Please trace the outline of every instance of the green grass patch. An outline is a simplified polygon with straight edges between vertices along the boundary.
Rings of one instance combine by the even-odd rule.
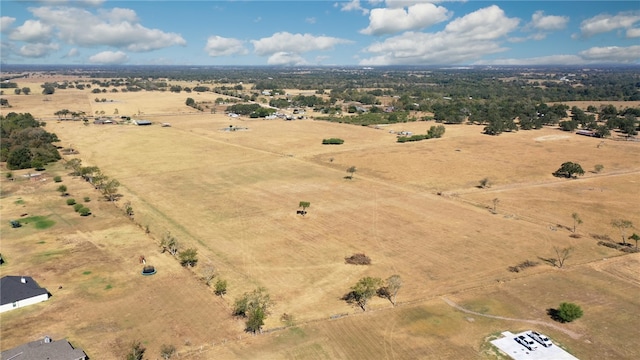
[[[29,224],[34,224],[35,228],[38,229],[46,229],[54,225],[55,221],[48,219],[48,216],[32,216],[19,220],[20,224],[24,225]]]
[[[36,243],[38,244],[43,244],[47,243],[43,240],[42,240],[38,242]]]
[[[93,272],[91,271],[85,271],[81,274],[85,275],[89,275]]]
[[[107,284],[105,287],[105,290],[109,290],[112,289],[112,285],[111,284]]]
[[[25,201],[22,199],[20,198],[14,202],[14,204],[19,205],[25,204]]]

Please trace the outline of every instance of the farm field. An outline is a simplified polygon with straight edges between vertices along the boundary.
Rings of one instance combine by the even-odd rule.
[[[14,172],[15,182],[2,178],[2,253],[10,260],[0,268],[3,275],[28,273],[54,294],[50,301],[2,315],[2,350],[44,335],[68,338],[94,358],[117,358],[131,339],[140,339],[154,358],[163,344],[174,344],[185,358],[329,358],[496,358],[484,340],[505,330],[529,329],[530,323],[468,315],[446,304],[443,297],[475,312],[553,324],[566,332],[548,326],[541,329],[581,359],[633,359],[640,354],[623,343],[633,340],[633,324],[639,321],[640,300],[630,295],[640,290],[639,257],[597,245],[593,234],[619,239],[619,233],[609,225],[612,218],[625,218],[640,225],[638,182],[640,143],[587,138],[549,128],[490,136],[482,135],[480,126],[447,124],[444,138],[400,144],[389,130],[425,133],[434,122],[414,122],[373,128],[311,120],[266,121],[197,112],[183,104],[187,95],[155,92],[104,94],[115,103],[95,103],[90,91],[61,90],[44,101],[41,95],[7,96],[14,112],[29,112],[47,121],[46,129],[57,134],[62,146],[77,149],[84,165],[96,165],[109,177],[120,180],[122,199],[112,205],[87,183],[68,175],[61,163],[49,167],[40,182],[19,177],[28,171]],[[350,306],[340,299],[363,275],[385,278],[398,273],[404,282],[396,309],[382,298],[373,299],[368,313]],[[250,336],[243,332],[243,321],[230,316],[233,299],[259,286],[267,288],[275,302],[262,336]],[[60,109],[113,112],[116,106],[122,115],[133,115],[155,123],[151,126],[83,124],[79,121],[56,121],[53,113]],[[159,239],[169,230],[183,246],[197,248],[199,263],[193,270],[186,270],[167,254],[160,254]],[[90,196],[93,216],[82,219],[65,205],[50,177],[61,174],[73,197]],[[554,324],[545,311],[563,301],[573,301],[584,307],[585,317],[572,324]],[[211,263],[229,284],[229,294],[219,299],[200,279],[202,266]],[[11,229],[7,221],[24,214],[48,216],[56,222],[48,229]],[[565,160],[581,163],[587,174],[575,180],[559,179],[551,175]],[[540,259],[554,257],[554,246],[575,248],[564,269],[553,268]],[[137,258],[142,254],[160,270],[157,275],[142,278]],[[367,267],[344,264],[344,258],[364,251],[374,262]],[[541,264],[518,274],[506,270],[528,259]],[[282,313],[292,314],[299,326],[278,330]],[[585,221],[578,228],[579,238],[569,237],[574,211]],[[135,208],[134,222],[127,220],[120,209],[126,200]],[[296,214],[300,200],[312,203],[305,217]],[[322,138],[344,138],[341,146],[321,145]],[[493,186],[483,189],[477,187],[482,178],[489,178]],[[352,179],[344,179],[350,166],[358,168]],[[217,94],[203,94],[200,101],[213,101]],[[600,173],[590,172],[597,163],[605,167]],[[222,131],[232,125],[245,131]],[[495,214],[488,210],[498,198]],[[169,121],[171,128],[157,125]]]

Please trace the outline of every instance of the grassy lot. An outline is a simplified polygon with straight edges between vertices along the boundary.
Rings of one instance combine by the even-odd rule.
[[[174,344],[186,358],[433,358],[493,357],[484,340],[500,331],[526,329],[531,324],[473,316],[455,310],[438,298],[445,295],[473,311],[522,319],[549,320],[544,311],[564,300],[583,304],[585,318],[564,326],[583,335],[577,340],[560,331],[543,329],[580,358],[632,359],[638,350],[620,345],[633,340],[632,325],[640,304],[629,295],[640,286],[636,270],[638,257],[600,246],[588,234],[620,236],[609,224],[612,218],[626,218],[640,225],[640,214],[629,210],[638,205],[637,184],[640,143],[607,141],[599,148],[600,140],[548,129],[507,133],[494,138],[480,134],[482,127],[467,125],[448,126],[443,138],[399,145],[390,130],[424,133],[433,122],[402,123],[378,129],[308,120],[297,121],[233,119],[221,114],[200,114],[183,104],[187,94],[157,93],[98,94],[119,102],[94,104],[95,93],[70,89],[58,91],[45,102],[41,95],[8,96],[13,110],[47,118],[47,130],[57,134],[65,148],[72,143],[84,165],[97,165],[107,176],[120,180],[122,199],[114,204],[104,200],[88,183],[68,175],[62,164],[51,165],[37,182],[22,177],[27,171],[14,171],[15,182],[2,178],[2,253],[9,262],[1,267],[2,275],[26,274],[34,277],[54,295],[49,301],[2,315],[2,349],[44,336],[66,337],[96,358],[119,358],[132,338],[141,340],[153,359],[163,344]],[[267,287],[275,302],[265,330],[282,327],[281,314],[293,314],[298,326],[257,336],[244,334],[242,321],[229,316],[234,298],[259,286]],[[373,299],[367,314],[339,300],[363,275],[385,278],[398,273],[404,281],[397,309],[384,299]],[[150,126],[83,124],[79,121],[56,121],[52,114],[63,108],[93,112],[101,105],[106,113],[141,116],[155,123]],[[159,249],[160,238],[169,230],[183,246],[198,249],[199,265],[190,271]],[[229,281],[229,294],[221,300],[199,278],[204,265],[214,264],[220,277]],[[55,175],[61,175],[71,197],[79,201],[89,195],[92,216],[80,217],[56,190]],[[588,174],[576,180],[558,179],[550,175],[565,161],[580,162]],[[565,269],[555,269],[538,259],[554,256],[554,246],[575,248]],[[54,223],[49,228],[38,228],[32,223],[12,230],[7,220],[40,217]],[[344,257],[364,251],[374,262],[367,267],[344,264]],[[139,255],[158,268],[158,274],[147,278],[140,275]],[[527,259],[542,264],[515,274],[506,269]],[[581,238],[569,237],[573,211],[585,221],[577,228]],[[134,210],[134,221],[127,220],[120,207],[129,200]],[[322,138],[344,138],[343,146],[322,146]],[[300,200],[312,203],[305,217],[296,214]],[[479,180],[489,177],[493,187],[478,189]],[[358,167],[352,180],[345,179],[349,166]],[[597,164],[605,165],[601,174],[588,172]],[[499,198],[496,215],[489,211],[494,198]],[[248,129],[241,131],[221,131],[231,125]],[[217,94],[202,94],[202,101],[215,100]],[[159,127],[160,122],[171,122],[171,127]],[[338,313],[350,316],[329,320]]]

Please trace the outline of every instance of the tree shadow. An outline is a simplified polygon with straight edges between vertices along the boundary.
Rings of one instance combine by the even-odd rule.
[[[546,310],[548,316],[553,320],[557,322],[564,323],[565,321],[561,318],[559,314],[559,309],[549,308]]]
[[[537,258],[544,262],[545,262],[554,267],[558,266],[557,261],[557,259],[553,258],[547,258],[539,257]]]

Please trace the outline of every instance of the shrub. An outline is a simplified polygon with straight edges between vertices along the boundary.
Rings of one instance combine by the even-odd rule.
[[[518,273],[519,271],[527,269],[525,268],[533,267],[537,266],[540,263],[528,260],[525,260],[525,261],[515,266],[510,266],[508,269],[509,271]]]
[[[345,262],[348,264],[361,265],[370,265],[371,263],[371,259],[363,253],[357,253],[345,258]]]
[[[56,176],[53,178],[54,182],[58,183],[63,181],[62,180],[61,176]]]
[[[75,204],[74,207],[73,207],[76,212],[78,212],[84,207],[83,205],[78,203],[79,204]]]
[[[581,308],[577,305],[573,303],[568,303],[562,302],[557,311],[557,315],[561,322],[571,322],[583,316],[583,312]]]
[[[90,197],[87,196],[83,198],[84,202],[90,202]]]
[[[328,145],[326,144],[333,145],[340,145],[344,143],[344,141],[343,139],[335,138],[330,138],[326,139],[323,139],[322,142],[323,145]]]
[[[87,216],[91,214],[91,213],[90,209],[86,207],[82,207],[82,208],[78,210],[79,214],[82,216]]]
[[[69,198],[71,199],[67,199],[66,201],[67,205],[75,205],[76,203],[75,199]]]

